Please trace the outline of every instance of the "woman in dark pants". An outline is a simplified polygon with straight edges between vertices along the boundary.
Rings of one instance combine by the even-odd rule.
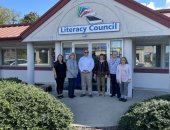
[[[75,97],[74,93],[75,85],[77,84],[75,84],[78,72],[78,67],[76,59],[75,53],[71,53],[69,56],[69,58],[67,62],[67,71],[68,71],[67,75],[69,83],[68,90],[68,94],[69,98],[74,98]]]
[[[63,57],[60,53],[57,58],[57,61],[54,62],[53,70],[55,79],[57,84],[57,95],[58,93],[57,97],[59,98],[63,98],[64,97],[63,94],[64,82],[66,75],[66,64],[63,60]]]

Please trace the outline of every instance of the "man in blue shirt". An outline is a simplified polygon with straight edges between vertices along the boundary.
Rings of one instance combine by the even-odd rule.
[[[81,97],[86,96],[86,88],[87,86],[88,90],[89,97],[92,97],[92,71],[94,67],[94,62],[93,58],[88,56],[89,55],[89,51],[88,50],[84,50],[84,56],[80,58],[79,62],[78,63],[79,68],[81,73],[81,82],[82,90],[82,94],[80,95]]]
[[[117,67],[120,63],[120,58],[117,57],[117,51],[113,51],[112,54],[112,56],[109,62],[109,69],[110,73],[111,85],[111,97],[115,96],[117,93],[117,97],[120,98],[121,97],[119,84],[117,83],[116,78],[116,73]]]

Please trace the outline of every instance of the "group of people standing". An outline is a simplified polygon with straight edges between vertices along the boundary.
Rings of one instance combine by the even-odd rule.
[[[66,63],[63,61],[63,57],[62,55],[58,55],[57,59],[54,63],[53,69],[54,75],[57,85],[57,93],[58,98],[63,98],[63,91],[64,81],[67,74],[69,86],[68,87],[68,96],[71,98],[75,98],[74,91],[76,84],[76,80],[78,73],[79,70],[81,74],[81,82],[82,92],[80,96],[83,97],[87,95],[90,97],[93,97],[92,90],[92,78],[95,78],[97,82],[98,95],[101,96],[105,96],[105,91],[106,87],[105,82],[107,77],[110,77],[111,81],[111,97],[116,96],[121,101],[125,102],[127,101],[128,91],[128,85],[130,81],[131,83],[131,69],[126,58],[126,57],[119,58],[117,57],[117,53],[116,51],[112,52],[112,56],[109,62],[108,63],[104,54],[100,54],[97,61],[95,63],[93,58],[89,56],[89,52],[86,48],[86,50],[84,50],[84,54],[77,63],[76,59],[76,55],[75,53],[71,53]]]

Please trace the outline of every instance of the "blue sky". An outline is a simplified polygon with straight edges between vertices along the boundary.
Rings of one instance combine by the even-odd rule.
[[[29,12],[34,11],[32,12],[36,12],[40,15],[44,14],[45,12],[51,8],[54,4],[58,2],[58,0],[0,0],[0,6],[6,7],[15,11],[21,14],[22,15],[28,14]],[[170,8],[170,0],[135,0],[153,9],[168,8]]]

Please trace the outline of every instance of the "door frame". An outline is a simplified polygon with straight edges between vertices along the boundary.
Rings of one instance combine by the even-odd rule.
[[[109,61],[110,59],[110,42],[112,41],[108,40],[92,40],[88,41],[73,41],[72,44],[72,52],[75,52],[75,45],[83,44],[87,44],[88,46],[88,48],[87,48],[89,51],[89,56],[92,56],[92,46],[93,44],[102,43],[106,43],[106,51],[107,59],[105,60]],[[109,94],[110,94],[110,79],[108,76],[107,81],[107,86],[106,93]]]

